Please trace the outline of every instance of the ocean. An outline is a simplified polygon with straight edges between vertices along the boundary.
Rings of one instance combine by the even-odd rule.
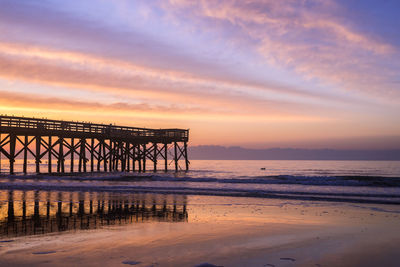
[[[149,193],[183,195],[199,195],[266,198],[329,201],[365,203],[400,204],[400,161],[292,161],[270,160],[191,160],[190,171],[170,172],[159,171],[155,172],[151,171],[144,173],[91,173],[61,176],[39,175],[26,175],[18,174],[11,176],[4,173],[0,183],[0,189],[63,191],[94,191],[120,193]],[[35,168],[32,160],[29,166],[31,171]],[[3,173],[7,171],[5,164],[2,169]],[[22,168],[17,164],[17,170]]]
[[[0,266],[123,266],[127,265],[144,266],[391,266],[398,266],[397,256],[399,243],[400,203],[400,161],[264,161],[192,160],[189,172],[162,171],[141,173],[90,173],[57,175],[39,174],[24,175],[20,173],[10,176],[4,165],[0,179]],[[34,162],[30,161],[29,170],[34,171]],[[16,171],[22,170],[22,166],[17,162]]]

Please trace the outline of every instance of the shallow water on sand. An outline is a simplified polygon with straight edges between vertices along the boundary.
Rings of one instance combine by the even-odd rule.
[[[396,267],[395,254],[400,241],[398,226],[400,222],[400,205],[362,204],[235,197],[193,196],[158,194],[134,194],[102,192],[24,191],[14,190],[2,190],[0,194],[0,265],[43,266],[96,266],[100,265],[115,266],[195,266],[205,262],[220,266],[318,266],[374,266],[378,263]],[[369,249],[368,255],[362,254]]]

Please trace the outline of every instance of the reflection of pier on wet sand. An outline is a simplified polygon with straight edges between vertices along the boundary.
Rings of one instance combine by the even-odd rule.
[[[41,234],[64,231],[76,230],[95,229],[103,226],[112,225],[120,225],[144,222],[183,222],[187,221],[188,216],[186,208],[186,196],[133,194],[125,195],[121,194],[93,193],[55,192],[26,191],[0,191],[0,237],[7,237]]]

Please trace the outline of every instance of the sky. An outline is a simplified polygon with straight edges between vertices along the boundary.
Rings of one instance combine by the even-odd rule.
[[[51,0],[31,1],[0,0],[0,114],[69,120],[154,128],[179,128],[190,129],[190,145],[205,145],[241,146],[251,148],[287,147],[302,148],[379,149],[400,148],[400,34],[399,1],[347,0],[140,0],[91,0],[71,1]]]

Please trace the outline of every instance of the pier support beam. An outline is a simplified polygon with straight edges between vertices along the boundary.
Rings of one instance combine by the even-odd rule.
[[[102,140],[103,156],[104,171],[107,172],[107,160],[106,145],[105,140]]]
[[[131,156],[130,152],[131,144],[128,142],[126,142],[125,145],[125,170],[126,172],[130,172],[131,170],[131,162],[130,160]]]
[[[15,158],[16,140],[16,135],[12,134],[10,134],[10,155],[9,159],[10,167],[10,174],[14,174],[14,168]]]
[[[134,144],[132,144],[132,171],[136,171],[136,163],[135,165],[136,159],[136,145]]]
[[[186,171],[190,170],[189,169],[189,163],[187,149],[187,142],[184,142],[184,153],[185,163]]]
[[[83,137],[80,141],[80,147],[79,158],[79,162],[78,171],[81,172],[82,172],[82,165],[83,167],[83,172],[86,172],[86,139],[84,138]]]
[[[23,158],[23,173],[26,174],[27,174],[27,164],[28,148],[28,136],[26,135],[24,139]]]
[[[189,170],[189,163],[187,152],[187,144],[188,143],[184,142],[183,146],[178,144],[177,142],[174,142],[174,155],[175,167],[175,171],[178,171],[179,167],[180,169],[179,163],[179,159],[180,161],[182,157],[185,162],[185,167],[186,171]]]
[[[168,170],[168,155],[167,157],[168,153],[168,145],[166,142],[164,145],[164,152],[165,168],[165,172],[169,171]]]
[[[91,172],[94,172],[94,155],[95,157],[94,153],[95,155],[94,144],[94,140],[95,142],[94,138],[91,138],[90,153],[90,159],[91,157],[90,162],[91,160],[90,168]]]
[[[154,143],[153,146],[154,147],[153,151],[154,149],[153,154],[154,152],[153,156],[153,160],[154,166],[153,171],[156,172],[157,170],[157,161],[158,151],[158,147],[157,143]]]
[[[40,155],[41,145],[41,136],[36,136],[36,152],[35,150],[36,154],[35,157],[36,169],[36,173],[40,173],[40,167],[41,159],[40,157],[41,153]]]
[[[60,173],[65,173],[64,156],[64,137],[60,136],[58,141],[59,147],[59,155],[57,165],[57,172]]]
[[[111,173],[114,169],[113,168],[113,156],[114,152],[112,151],[114,150],[113,146],[113,142],[114,141],[110,140],[109,147],[109,170]]]
[[[137,154],[138,170],[140,172],[142,172],[142,152],[141,147],[138,143],[137,148]]]
[[[175,167],[175,171],[178,171],[178,161],[177,148],[178,144],[177,146],[177,142],[174,142],[174,157]]]
[[[48,172],[51,173],[52,173],[52,138],[50,135],[48,138],[48,151],[47,149],[48,153]]]
[[[103,144],[102,140],[99,140],[98,146],[97,157],[98,157],[97,160],[97,171],[100,172],[101,166],[101,161],[105,158],[102,158],[102,144]]]
[[[146,172],[146,156],[147,152],[146,148],[146,144],[143,144],[143,151],[142,155],[143,165],[143,172]]]
[[[70,143],[71,147],[70,149],[71,153],[70,160],[71,161],[70,164],[70,172],[73,173],[74,171],[74,159],[75,149],[74,138],[71,138],[71,145]]]

